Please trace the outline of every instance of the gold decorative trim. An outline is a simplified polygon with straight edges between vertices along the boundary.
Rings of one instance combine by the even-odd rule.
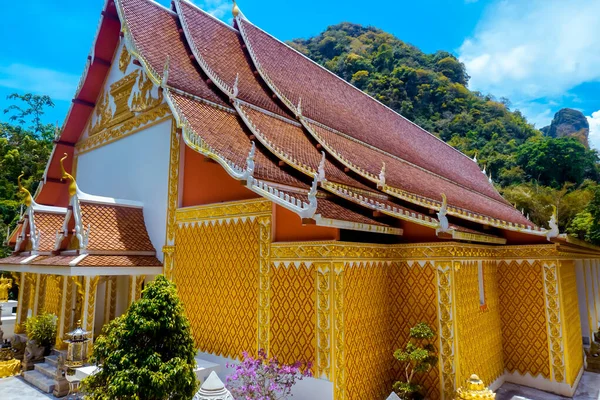
[[[177,209],[176,214],[177,223],[195,222],[199,220],[206,220],[222,218],[247,217],[269,215],[271,214],[271,201],[263,199],[249,200],[229,202],[182,208]]]
[[[344,263],[333,263],[334,283],[334,333],[335,347],[333,356],[334,360],[334,396],[335,400],[344,400],[346,396],[345,351],[345,333],[344,310]]]
[[[131,59],[131,56],[127,49],[125,45],[123,45],[119,60],[119,69],[123,74],[125,73],[127,68],[130,63]]]
[[[316,372],[315,377],[320,378],[331,379],[331,375],[332,327],[332,312],[333,308],[331,302],[333,290],[331,282],[333,271],[329,262],[325,263],[316,263],[315,266],[317,273],[316,277],[317,299],[317,358],[315,368]]]
[[[140,276],[136,276],[135,291],[135,296],[134,300],[136,301],[140,299],[142,291],[142,287],[145,281],[146,276],[144,275],[138,275]]]
[[[110,128],[93,135],[77,143],[75,147],[78,155],[79,155],[103,146],[155,125],[164,121],[166,116],[170,116],[170,110],[168,104],[161,104],[161,105],[143,114],[138,115],[130,119],[119,125]]]
[[[169,170],[168,193],[167,224],[166,245],[170,246],[175,244],[176,215],[176,211],[178,203],[178,194],[180,151],[180,139],[177,130],[175,120],[172,120],[171,131],[170,154],[170,165]]]
[[[163,273],[167,279],[172,280],[174,279],[174,273],[175,255],[174,257],[175,250],[175,246],[163,246],[162,251],[164,256],[163,263]]]
[[[561,318],[560,299],[558,275],[557,265],[555,261],[554,263],[543,265],[544,283],[546,302],[546,309],[548,328],[548,332],[550,355],[550,363],[553,381],[562,382],[565,380],[565,363],[563,341]]]
[[[138,82],[138,87],[139,91],[133,95],[131,106],[131,110],[135,112],[144,112],[157,106],[163,102],[164,98],[162,90],[158,89],[158,97],[152,97],[152,90],[154,86],[152,81],[146,73],[142,69]]]
[[[271,225],[271,217],[270,216],[262,216],[258,218],[259,232],[259,282],[258,305],[258,349],[262,349],[269,353],[270,337],[270,264]]]
[[[453,267],[451,262],[436,262],[438,293],[438,310],[440,350],[440,356],[439,365],[441,376],[442,394],[442,398],[446,400],[453,399],[456,388],[456,372],[457,370],[455,358],[456,353],[455,332],[454,306],[453,279]],[[457,267],[460,267],[460,263],[458,263]]]

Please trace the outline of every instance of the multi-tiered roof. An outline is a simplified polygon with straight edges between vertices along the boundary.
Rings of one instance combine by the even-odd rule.
[[[108,0],[105,5],[93,50],[45,175],[45,183],[36,200],[49,204],[66,205],[68,200],[61,187],[58,159],[63,153],[71,154],[95,105],[121,36],[128,50],[162,92],[189,147],[215,160],[234,178],[243,181],[249,189],[298,214],[304,222],[353,230],[402,235],[409,241],[452,239],[501,244],[509,242],[538,242],[558,235],[557,229],[540,229],[502,198],[476,162],[252,24],[234,7],[233,27],[225,24],[185,0],[174,0],[170,10],[150,0]]]

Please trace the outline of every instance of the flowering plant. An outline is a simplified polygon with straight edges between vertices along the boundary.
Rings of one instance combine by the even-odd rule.
[[[281,363],[274,357],[268,358],[266,352],[261,349],[258,353],[258,357],[254,358],[249,355],[248,352],[243,352],[243,361],[238,364],[227,364],[227,367],[235,368],[235,372],[227,377],[228,388],[235,399],[242,400],[276,400],[285,399],[291,396],[291,390],[293,385],[304,378],[313,376],[310,371],[312,364],[299,361],[289,365]]]

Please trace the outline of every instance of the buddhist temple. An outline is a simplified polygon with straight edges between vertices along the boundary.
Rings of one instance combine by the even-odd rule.
[[[537,226],[501,196],[481,165],[257,27],[235,5],[232,24],[223,23],[186,0],[174,0],[168,9],[150,0],[107,0],[101,11],[96,37],[66,119],[54,142],[54,148],[38,190],[33,195],[23,188],[24,208],[19,224],[8,239],[14,254],[0,261],[0,268],[18,276],[19,292],[16,332],[23,332],[26,318],[44,311],[58,315],[57,348],[64,348],[65,336],[81,318],[83,328],[98,335],[105,323],[122,314],[154,276],[162,273],[177,284],[200,357],[221,366],[220,377],[227,375],[226,363],[240,359],[242,352],[263,349],[283,362],[312,361],[313,377],[298,385],[296,399],[385,399],[400,371],[392,353],[407,342],[410,327],[424,321],[436,330],[437,366],[420,378],[429,399],[454,399],[459,386],[475,374],[493,389],[508,381],[572,397],[584,370],[584,346],[589,346],[600,320],[600,249],[558,232],[556,209],[547,227]]]

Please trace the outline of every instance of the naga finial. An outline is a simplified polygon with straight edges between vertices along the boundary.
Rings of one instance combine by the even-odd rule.
[[[475,151],[473,158],[473,160],[476,164],[477,162],[477,153],[479,152]]]
[[[240,13],[240,10],[235,0],[233,0],[232,14],[235,20],[235,18],[237,18]]]
[[[320,183],[326,180],[325,173],[325,169],[326,155],[324,151],[321,152],[322,156],[321,160],[318,166],[317,175],[317,179]]]
[[[60,163],[62,174],[61,180],[68,179],[70,180],[68,191],[69,191],[69,195],[70,197],[74,196],[77,192],[77,186],[74,178],[71,174],[67,173],[64,167],[64,160],[68,158],[68,154],[64,152],[64,156],[60,159]]]
[[[18,177],[17,181],[19,190],[20,192],[25,194],[25,199],[24,197],[23,203],[28,207],[32,205],[33,199],[31,194],[26,188],[22,186],[21,179],[24,175],[24,172],[21,172],[21,173]]]
[[[162,88],[166,88],[169,75],[170,61],[170,57],[171,56],[167,55],[163,69],[163,76],[161,80],[160,85]]]
[[[441,194],[442,198],[442,204],[438,213],[437,214],[440,226],[438,230],[441,232],[447,232],[449,228],[449,222],[447,216],[447,199],[446,195],[443,193]]]
[[[379,189],[383,189],[385,187],[386,183],[386,177],[385,175],[386,171],[386,167],[385,162],[382,162],[382,167],[379,174],[377,185]]]
[[[546,234],[546,236],[547,240],[551,240],[550,239],[558,236],[559,234],[558,220],[557,213],[557,207],[554,205],[552,205],[553,211],[550,219],[548,223],[549,227],[550,228]]]

